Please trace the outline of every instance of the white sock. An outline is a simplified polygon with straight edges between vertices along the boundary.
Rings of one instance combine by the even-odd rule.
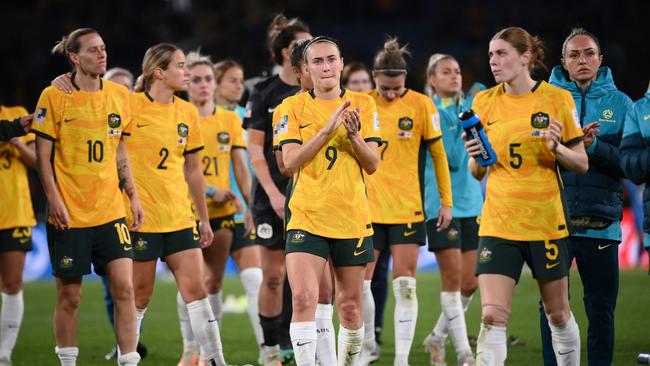
[[[448,333],[448,324],[447,319],[442,311],[441,312],[435,326],[431,333],[435,341],[440,344],[445,344]],[[461,294],[461,302],[465,314],[473,297],[473,295],[466,297]]]
[[[2,308],[0,312],[0,358],[4,358],[11,359],[11,355],[17,339],[23,317],[24,309],[23,294],[22,290],[17,293],[12,295],[2,292]]]
[[[139,341],[139,340],[141,332],[142,323],[144,319],[147,308],[146,307],[142,309],[136,307],[136,345]]]
[[[205,357],[208,361],[213,363],[216,366],[226,365],[223,354],[223,349],[220,337],[219,328],[207,298],[204,298],[187,304],[188,312],[193,332],[198,342],[205,352]]]
[[[461,300],[463,311],[464,312],[466,312],[473,298],[473,294],[468,297],[465,296],[461,294]]]
[[[78,347],[62,347],[60,348],[55,346],[55,352],[59,358],[62,366],[76,366],[76,360],[78,356],[79,352]]]
[[[557,363],[560,366],[578,366],[580,363],[580,334],[578,326],[571,312],[569,319],[564,326],[561,327],[552,325],[549,321],[549,326],[551,330],[553,347]]]
[[[461,295],[459,291],[453,292],[447,292],[443,291],[440,296],[441,300],[441,307],[447,321],[447,329],[455,348],[457,356],[464,355],[472,352],[468,340],[463,308],[461,300]]]
[[[336,341],[332,319],[333,315],[333,305],[329,304],[322,304],[318,303],[316,308],[315,321],[317,332],[317,343],[316,352],[320,365],[332,365],[336,364]]]
[[[361,351],[364,335],[364,326],[356,330],[348,330],[340,324],[338,335],[338,366],[354,366],[358,359]]]
[[[208,298],[210,306],[214,315],[217,320],[219,327],[221,327],[223,316],[223,294],[221,289],[215,294],[208,294]]]
[[[247,306],[248,316],[253,328],[253,329],[258,345],[264,344],[263,332],[260,324],[259,313],[259,293],[263,277],[262,269],[258,267],[251,267],[241,271],[240,278],[247,295]]]
[[[394,324],[395,328],[395,360],[396,364],[408,364],[408,358],[412,344],[415,330],[418,312],[418,304],[416,292],[416,279],[412,277],[402,276],[393,279],[393,290],[395,298]]]
[[[183,345],[183,352],[191,351],[198,352],[198,344],[196,341],[191,325],[186,303],[184,301],[181,296],[180,292],[177,292],[177,310],[178,314]]]
[[[141,357],[140,356],[137,352],[129,352],[131,353],[124,354],[118,357],[118,365],[121,366],[137,366],[140,361]]]
[[[317,339],[316,323],[312,321],[308,321],[306,322],[294,322],[290,323],[290,336],[293,347],[295,361],[297,366],[315,366]]]
[[[477,342],[476,365],[485,366],[500,366],[504,365],[507,355],[507,346],[506,327],[481,324],[480,331]]]

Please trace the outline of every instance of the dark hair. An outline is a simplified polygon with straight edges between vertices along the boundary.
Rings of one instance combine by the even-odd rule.
[[[370,79],[372,80],[372,75],[370,71],[367,66],[362,63],[358,62],[352,62],[354,63],[346,64],[343,69],[341,80],[341,84],[345,86],[348,82],[351,75],[359,71],[363,71],[367,73]]]
[[[337,40],[331,37],[325,36],[318,36],[314,38],[313,38],[305,45],[303,53],[304,62],[307,63],[307,53],[310,47],[315,44],[324,43],[329,43],[335,46],[339,52],[340,54],[340,48],[339,44]]]
[[[218,85],[221,82],[225,73],[229,70],[234,67],[244,70],[241,64],[230,58],[228,58],[218,62],[214,64],[215,80]]]
[[[562,56],[564,57],[568,43],[573,38],[581,35],[586,36],[592,39],[596,45],[598,49],[598,54],[601,54],[601,49],[599,41],[597,37],[593,34],[585,29],[581,27],[577,27],[572,29],[571,33],[567,36],[563,43],[562,50]]]
[[[296,40],[291,44],[290,51],[290,55],[291,65],[296,68],[299,68],[302,63],[304,63],[304,57],[303,57],[305,49],[309,43],[309,40],[305,39],[299,39],[301,40]]]
[[[51,51],[52,54],[59,53],[65,55],[72,67],[74,68],[75,66],[69,56],[69,53],[77,53],[81,50],[81,46],[80,37],[90,34],[99,34],[95,29],[91,28],[80,28],[73,31],[69,34],[67,36],[63,36],[61,40],[57,42]]]
[[[142,64],[142,74],[138,77],[134,89],[136,92],[149,91],[150,88],[153,82],[153,73],[156,68],[160,68],[166,70],[171,62],[172,56],[176,51],[181,50],[177,46],[167,43],[159,43],[149,48],[145,53]]]
[[[280,65],[283,63],[282,49],[289,47],[291,43],[295,38],[295,34],[304,32],[309,34],[309,27],[303,22],[297,18],[288,19],[282,14],[277,14],[274,18],[268,28],[267,35],[267,47],[274,62]]]
[[[391,77],[407,73],[407,64],[404,55],[410,55],[410,52],[408,51],[406,46],[400,48],[397,38],[389,38],[384,44],[383,49],[376,54],[374,59],[373,68],[374,72],[383,74]]]
[[[521,54],[525,53],[526,51],[530,51],[532,56],[530,64],[528,66],[530,72],[536,71],[541,69],[543,70],[547,70],[547,66],[543,63],[544,55],[544,51],[542,42],[537,36],[531,36],[525,29],[518,27],[508,27],[497,32],[492,38],[492,40],[501,39],[507,42],[511,45]]]

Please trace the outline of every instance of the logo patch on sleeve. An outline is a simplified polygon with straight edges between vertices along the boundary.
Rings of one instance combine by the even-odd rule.
[[[374,112],[373,115],[373,126],[375,131],[379,131],[380,129],[380,124],[378,114],[378,112]]]
[[[38,124],[44,123],[43,122],[47,113],[47,109],[45,108],[38,108],[38,109],[35,116],[35,122]]]
[[[439,131],[440,129],[440,118],[438,113],[435,113],[431,115],[431,118],[434,130]]]

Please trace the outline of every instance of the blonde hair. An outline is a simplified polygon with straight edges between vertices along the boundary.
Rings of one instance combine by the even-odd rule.
[[[137,92],[148,91],[153,83],[153,73],[156,68],[160,68],[166,70],[171,62],[172,56],[176,51],[181,50],[177,46],[167,43],[160,43],[149,48],[145,53],[142,64],[142,73],[138,78],[134,90]]]
[[[73,31],[69,34],[67,36],[63,36],[55,45],[51,50],[52,55],[57,53],[62,54],[66,57],[73,68],[76,67],[72,61],[69,56],[69,53],[77,53],[81,50],[81,46],[80,37],[90,34],[99,34],[95,29],[91,28],[80,28]]]
[[[189,52],[186,56],[186,64],[189,70],[195,66],[200,65],[205,65],[213,68],[214,65],[210,57],[211,56],[204,55],[200,53],[200,50]]]
[[[373,66],[373,72],[380,73],[390,76],[395,76],[407,73],[407,64],[404,55],[410,55],[410,52],[408,51],[406,46],[400,47],[397,38],[389,38],[384,44],[384,48],[375,55]]]
[[[131,81],[132,84],[134,80],[134,77],[132,73],[128,70],[123,68],[117,67],[115,67],[110,69],[104,74],[103,78],[109,80],[110,80],[116,76],[122,75],[128,77]]]

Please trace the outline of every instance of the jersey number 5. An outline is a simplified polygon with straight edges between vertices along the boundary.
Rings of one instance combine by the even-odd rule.
[[[522,143],[511,143],[509,146],[509,152],[511,160],[510,161],[510,166],[515,169],[519,169],[521,166],[523,162],[523,158],[521,154],[515,151],[515,149],[520,147]]]

